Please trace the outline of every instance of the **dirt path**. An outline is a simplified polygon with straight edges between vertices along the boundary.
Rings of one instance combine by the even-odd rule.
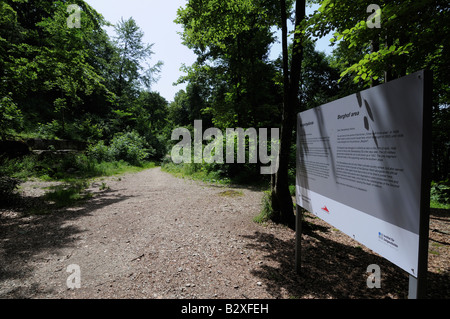
[[[17,296],[37,298],[204,298],[222,297],[242,298],[244,293],[247,297],[268,297],[259,279],[249,273],[262,259],[246,247],[250,236],[264,229],[251,221],[259,212],[260,192],[242,189],[224,196],[220,194],[228,189],[206,186],[202,183],[178,179],[156,168],[136,174],[124,175],[120,181],[115,180],[105,182],[110,189],[99,194],[81,207],[49,216],[18,217],[7,220],[2,236],[2,265],[3,271],[0,296]],[[68,290],[66,281],[70,274],[65,270],[72,264],[79,265],[81,273],[81,289]],[[7,231],[19,233],[20,238],[9,238]]]
[[[407,277],[399,270],[321,221],[311,218],[311,228],[306,230],[304,237],[304,271],[301,278],[294,273],[294,231],[281,226],[256,224],[251,220],[260,212],[261,192],[244,188],[232,188],[207,185],[200,182],[178,179],[157,168],[104,181],[110,189],[99,191],[98,185],[91,190],[97,194],[81,206],[45,215],[24,216],[13,211],[0,211],[0,298],[208,298],[362,298],[405,297],[407,290]],[[384,289],[368,289],[366,285],[366,267],[374,263],[382,265]],[[70,265],[79,266],[81,288],[68,290],[67,279],[72,274],[66,271]],[[436,281],[449,278],[447,269]],[[437,289],[447,289],[444,293],[448,297],[448,285]]]

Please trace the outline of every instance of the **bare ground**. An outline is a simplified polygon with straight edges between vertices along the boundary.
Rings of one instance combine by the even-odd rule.
[[[270,223],[264,225],[256,224],[251,220],[260,212],[262,192],[244,187],[224,187],[176,178],[156,168],[137,173],[111,178],[102,182],[97,182],[90,190],[94,197],[70,209],[53,210],[42,204],[42,183],[28,182],[22,186],[24,209],[0,209],[0,298],[100,299],[121,298],[144,299],[210,299],[365,298],[407,298],[408,278],[406,273],[324,222],[309,215],[305,218],[302,253],[302,274],[298,275],[294,272],[295,232],[288,228]],[[450,298],[449,268],[450,218],[448,211],[433,210],[431,214],[429,256],[429,298]],[[367,266],[377,263],[381,269],[381,289],[368,289],[367,284]],[[69,265],[78,265],[81,272],[81,289],[68,289]]]

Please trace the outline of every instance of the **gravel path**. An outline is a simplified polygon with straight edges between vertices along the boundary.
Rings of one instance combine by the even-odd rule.
[[[307,218],[310,226],[304,233],[304,268],[301,278],[294,273],[294,249],[295,233],[288,228],[269,223],[264,226],[251,221],[260,211],[262,192],[246,188],[234,188],[209,185],[200,182],[180,179],[155,168],[138,173],[108,179],[102,182],[109,188],[99,190],[100,181],[90,190],[96,195],[80,206],[48,214],[27,216],[15,211],[0,211],[0,298],[132,298],[173,299],[190,298],[213,299],[258,298],[405,298],[407,291],[407,276],[388,262],[372,253],[341,233],[317,219]],[[375,263],[382,267],[383,289],[367,289],[367,266]],[[80,288],[69,289],[67,283],[71,264],[80,270]],[[448,280],[448,258],[441,269],[437,268],[435,281]],[[42,189],[28,185],[24,190],[30,196],[39,196]],[[447,298],[449,294],[447,286],[435,288]]]
[[[242,298],[269,297],[259,279],[249,273],[262,262],[262,258],[246,247],[252,235],[264,228],[252,222],[252,218],[258,214],[261,193],[246,189],[233,190],[210,186],[197,182],[176,178],[156,168],[136,174],[132,174],[104,182],[110,188],[98,194],[83,206],[49,216],[15,217],[7,219],[3,224],[2,259],[3,272],[0,295],[39,298],[210,298],[217,297]],[[69,290],[66,283],[68,276],[67,267],[73,264],[80,266],[81,289]],[[17,232],[20,238],[10,238],[6,232]]]

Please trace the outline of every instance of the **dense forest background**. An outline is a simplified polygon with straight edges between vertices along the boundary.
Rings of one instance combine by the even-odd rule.
[[[17,186],[16,178],[35,177],[53,179],[100,176],[113,166],[127,165],[144,166],[150,161],[162,163],[166,170],[201,176],[210,180],[245,182],[252,181],[269,185],[270,177],[260,175],[257,164],[173,164],[167,156],[175,142],[170,140],[172,129],[179,127],[193,128],[194,120],[203,119],[203,127],[232,128],[263,128],[282,127],[286,101],[287,75],[300,71],[297,99],[293,109],[296,113],[354,93],[358,91],[422,69],[432,70],[434,75],[433,102],[432,177],[436,199],[449,204],[450,112],[450,36],[450,9],[446,0],[377,1],[382,10],[381,28],[367,28],[367,1],[310,1],[320,5],[320,9],[309,16],[300,16],[299,7],[303,1],[251,0],[190,0],[178,12],[177,23],[183,27],[182,40],[199,58],[192,66],[184,66],[185,77],[173,80],[187,85],[185,90],[180,90],[172,101],[167,101],[157,92],[151,90],[161,71],[162,61],[152,61],[152,45],[143,42],[143,32],[132,18],[115,23],[115,36],[109,36],[104,28],[111,24],[84,1],[0,0],[0,135],[3,153],[11,153],[11,141],[26,141],[30,139],[71,140],[85,143],[86,147],[82,153],[46,157],[33,154],[1,155],[1,193],[4,197]],[[285,43],[284,54],[274,61],[269,59],[270,48],[277,40],[275,30],[284,28],[287,22],[294,25],[293,32],[282,35],[291,41]],[[334,33],[334,52],[329,56],[315,50],[314,38]],[[291,186],[295,184],[295,138],[290,147],[287,174]],[[74,3],[80,8],[80,27],[69,27],[68,20],[72,12],[67,8]],[[301,59],[295,54],[301,47]]]

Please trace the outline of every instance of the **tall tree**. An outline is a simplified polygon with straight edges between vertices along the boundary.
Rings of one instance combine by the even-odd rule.
[[[272,179],[272,203],[274,220],[293,226],[295,219],[292,200],[289,190],[288,178],[289,156],[291,150],[296,114],[300,109],[299,91],[301,75],[303,30],[305,17],[305,1],[269,0],[236,0],[228,1],[212,0],[206,1],[190,0],[185,8],[179,10],[177,22],[184,26],[183,38],[184,43],[200,56],[196,68],[209,58],[215,62],[207,66],[208,71],[216,67],[218,76],[223,82],[218,81],[218,94],[213,104],[216,123],[219,117],[224,125],[255,125],[255,118],[260,124],[281,126],[279,169]],[[282,102],[278,109],[273,108],[262,113],[258,107],[252,113],[252,105],[264,105],[261,100],[256,102],[252,101],[264,92],[271,92],[271,99],[276,105],[279,92],[268,83],[258,87],[254,83],[265,83],[260,80],[266,78],[262,74],[270,74],[270,64],[267,59],[268,49],[275,39],[272,30],[273,25],[282,29],[283,64]],[[292,50],[288,51],[289,37],[287,23],[292,17],[290,13],[295,2],[295,26]],[[274,118],[274,114],[281,113],[272,122],[257,118],[258,111],[263,114],[268,114]]]
[[[243,126],[258,126],[274,118],[273,114],[262,112],[260,108],[268,108],[277,109],[277,102],[268,93],[277,89],[273,80],[275,69],[268,59],[268,51],[274,40],[270,27],[275,23],[274,10],[266,4],[276,2],[275,0],[234,0],[230,1],[210,0],[206,1],[192,0],[187,3],[186,8],[179,8],[177,22],[185,28],[182,37],[185,45],[194,50],[198,57],[197,63],[187,69],[188,75],[187,80],[206,83],[208,87],[212,87],[210,94],[211,103],[207,111],[213,116],[214,125],[220,128]],[[199,83],[201,87],[206,87],[201,83]],[[205,77],[209,80],[204,81]]]
[[[150,89],[152,84],[156,79],[156,75],[158,74],[163,63],[160,61],[151,67],[149,61],[154,53],[152,49],[153,44],[146,44],[143,39],[144,34],[133,18],[126,20],[122,19],[115,26],[116,35],[113,39],[113,43],[115,48],[115,53],[112,58],[110,74],[115,92],[117,96],[117,107],[114,111],[117,117],[113,122],[117,130],[124,130],[128,122],[132,121],[133,116],[132,112],[133,103],[138,97],[140,91],[144,88]]]
[[[59,1],[51,2],[38,0],[33,2],[22,0],[5,0],[0,3],[3,18],[0,23],[6,28],[0,28],[0,49],[2,69],[2,80],[0,86],[0,92],[3,96],[7,95],[19,106],[28,121],[34,117],[36,121],[50,121],[55,120],[61,124],[63,133],[67,117],[71,117],[82,112],[76,112],[83,103],[85,97],[90,96],[95,91],[106,98],[108,91],[104,85],[104,81],[98,69],[91,64],[89,57],[93,55],[91,49],[95,41],[93,36],[104,32],[101,27],[105,24],[103,18],[83,1]],[[69,28],[68,23],[68,4],[76,3],[79,7],[82,24],[82,28]]]
[[[119,97],[125,95],[134,96],[141,86],[150,88],[152,83],[156,79],[155,75],[159,72],[162,65],[161,60],[154,66],[149,66],[149,60],[154,53],[152,49],[153,44],[146,44],[143,40],[144,34],[133,18],[126,20],[122,19],[115,26],[116,35],[113,40],[117,50],[117,55],[116,60],[117,64],[116,77],[116,91]]]
[[[289,156],[293,139],[293,133],[296,120],[296,113],[302,109],[300,104],[299,93],[303,55],[304,25],[306,17],[305,0],[297,0],[295,3],[295,13],[294,36],[291,57],[289,60],[287,18],[288,20],[288,8],[285,0],[280,0],[281,21],[282,29],[283,77],[284,81],[283,85],[284,89],[279,159],[279,168],[272,181],[272,207],[275,220],[287,224],[293,228],[295,224],[295,217],[293,211],[293,202],[289,190],[288,170],[289,166]],[[291,65],[288,64],[290,59]]]

